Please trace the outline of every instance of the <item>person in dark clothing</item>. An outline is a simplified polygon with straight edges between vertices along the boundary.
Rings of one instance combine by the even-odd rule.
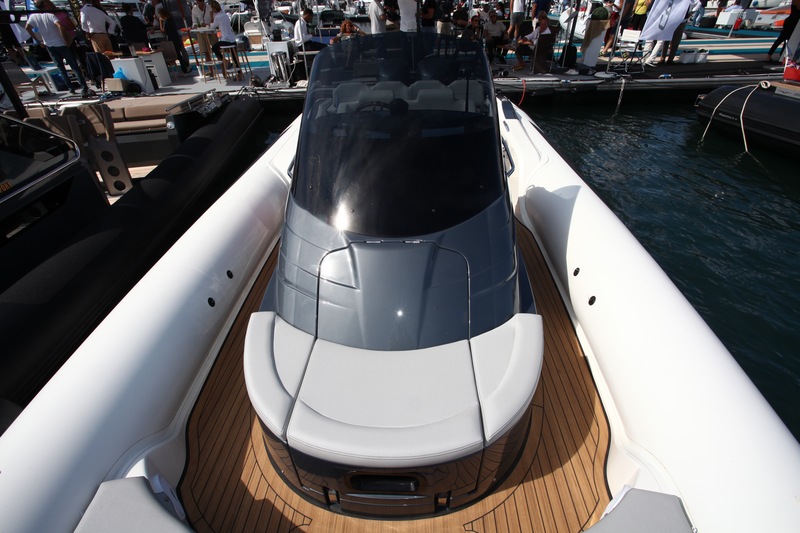
[[[769,49],[767,61],[771,63],[773,61],[772,56],[780,45],[788,41],[788,40],[792,35],[800,19],[800,0],[793,0],[791,6],[790,14],[784,21],[783,27],[779,35]]]
[[[125,41],[128,45],[139,44],[147,44],[148,40],[147,27],[141,19],[133,15],[134,8],[132,4],[124,4],[124,10],[125,14],[119,19],[122,35]]]
[[[174,21],[171,17],[169,13],[165,8],[161,7],[158,11],[158,15],[162,30],[169,41],[173,43],[180,63],[182,72],[187,75],[191,70],[188,54],[184,46],[182,38]]]

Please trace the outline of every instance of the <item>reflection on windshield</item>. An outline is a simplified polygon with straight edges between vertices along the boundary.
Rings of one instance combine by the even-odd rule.
[[[336,228],[377,236],[420,235],[442,230],[479,213],[504,193],[493,88],[484,53],[474,44],[448,41],[397,32],[381,36],[347,40],[320,53],[314,63],[304,115],[293,194],[299,205]]]
[[[8,117],[0,117],[0,203],[38,179],[52,172],[76,157],[77,153],[70,142],[52,134],[24,124]]]

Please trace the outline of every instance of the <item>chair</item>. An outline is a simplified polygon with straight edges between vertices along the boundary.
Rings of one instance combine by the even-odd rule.
[[[538,39],[537,44],[534,48],[531,63],[531,73],[540,73],[549,72],[550,68],[549,61],[553,55],[553,50],[555,41],[556,33],[552,32],[551,33],[540,35]]]
[[[247,48],[245,44],[241,42],[237,42],[236,48],[239,66],[243,71],[252,73],[252,69],[249,62],[249,58],[247,54]]]
[[[17,91],[22,90],[33,90],[36,101],[40,102],[40,94],[37,88],[42,87],[45,94],[50,94],[50,91],[43,76],[39,75],[31,78],[26,74],[21,69],[16,63],[9,61],[5,61],[1,64],[12,84]]]
[[[619,52],[622,58],[621,64],[615,68],[625,70],[623,71],[630,74],[636,67],[638,72],[644,72],[644,54],[642,48],[641,31],[626,29],[622,31],[619,42]]]
[[[94,84],[98,88],[105,92],[105,79],[114,77],[114,69],[109,58],[102,53],[90,52],[86,54],[86,66],[88,73],[88,77]]]
[[[161,51],[165,62],[171,73],[174,71],[181,71],[177,64],[179,57],[174,44],[170,41],[162,41],[154,45],[154,50]]]
[[[198,65],[199,75],[202,77],[203,81],[208,81],[208,79],[224,79],[223,66],[223,62],[215,59],[210,60],[198,59]]]
[[[239,65],[236,45],[226,45],[219,48],[222,58],[222,69],[224,78],[227,79],[242,80],[242,70]]]
[[[252,47],[258,46],[259,48],[263,49],[263,38],[260,26],[260,23],[251,21],[244,24],[244,34],[250,43]]]

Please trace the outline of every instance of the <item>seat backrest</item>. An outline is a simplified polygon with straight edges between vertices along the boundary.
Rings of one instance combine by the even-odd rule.
[[[336,87],[333,92],[332,99],[332,103],[339,113],[345,110],[338,111],[342,106],[350,103],[354,103],[358,101],[361,93],[368,90],[368,87],[364,84],[360,82],[345,82]]]
[[[156,49],[160,50],[162,53],[166,64],[171,64],[178,60],[178,56],[174,45],[171,41],[165,40],[158,43],[158,44]]]
[[[391,91],[393,95],[393,98],[397,98],[406,99],[408,96],[408,86],[399,81],[379,81],[373,86],[373,91]]]
[[[437,80],[418,80],[412,84],[409,88],[408,94],[410,99],[417,99],[418,94],[421,90],[425,90],[429,89],[434,90],[439,90],[444,89],[445,85],[441,82]]]
[[[27,76],[17,64],[11,61],[3,61],[2,66],[11,82],[16,87],[26,84],[30,84],[32,80]]]
[[[417,110],[446,110],[455,109],[455,102],[452,91],[448,88],[444,87],[441,89],[421,89],[418,93],[415,101],[410,102],[411,108]]]
[[[625,29],[622,33],[620,38],[620,42],[623,43],[634,44],[640,42],[641,31],[635,30]]]

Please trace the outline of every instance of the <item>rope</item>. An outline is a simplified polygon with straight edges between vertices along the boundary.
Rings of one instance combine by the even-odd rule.
[[[622,98],[625,87],[625,77],[620,77],[621,81],[621,87],[617,104],[615,111],[615,115],[618,112],[621,105]]]
[[[526,92],[526,80],[524,79],[522,79],[523,85],[523,89],[521,98],[518,104],[517,103],[517,107],[521,107],[522,103],[524,100]]]
[[[713,121],[713,118],[720,106],[725,102],[728,97],[741,90],[748,89],[752,89],[748,95],[742,108],[740,116],[740,122],[745,146],[745,150],[747,153],[747,143],[742,118],[746,104],[750,96],[762,85],[760,84],[754,85],[742,86],[732,91],[722,98],[718,104],[714,108],[711,114],[707,125],[699,142],[702,143]],[[768,81],[767,84],[765,88],[769,88]]]

